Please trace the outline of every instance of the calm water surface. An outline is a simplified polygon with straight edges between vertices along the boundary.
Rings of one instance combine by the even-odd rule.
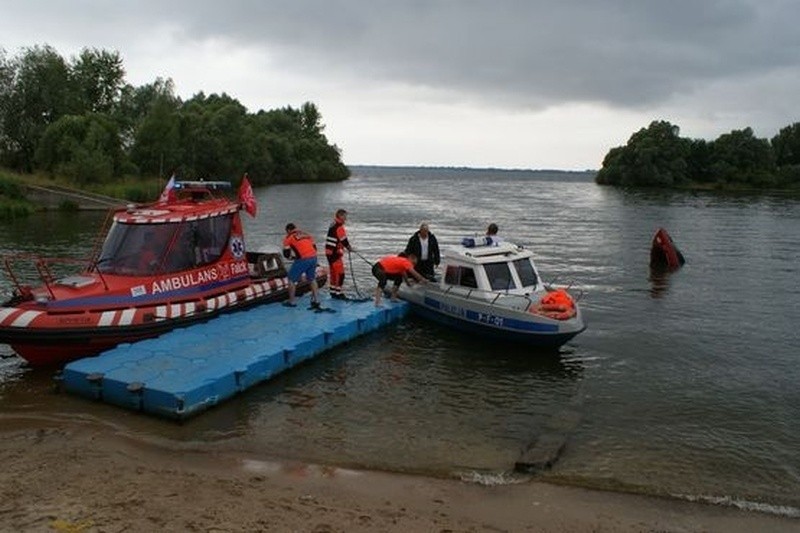
[[[503,236],[535,250],[544,279],[581,288],[589,328],[553,356],[536,355],[521,347],[479,341],[413,318],[328,353],[181,425],[52,392],[50,372],[28,370],[13,354],[0,360],[0,413],[10,420],[29,418],[104,425],[115,431],[180,446],[234,450],[309,461],[507,483],[519,453],[540,435],[568,422],[569,440],[562,456],[544,479],[587,486],[700,499],[800,517],[800,368],[799,364],[800,285],[797,280],[800,251],[800,200],[783,197],[628,191],[600,187],[580,176],[455,172],[445,176],[408,173],[356,176],[342,184],[276,186],[258,190],[260,216],[246,220],[249,247],[276,246],[290,219],[322,239],[335,207],[350,210],[349,235],[358,252],[369,260],[400,250],[423,219],[443,244],[481,231],[491,220],[499,224]],[[48,214],[0,227],[0,251],[23,249],[49,254],[80,256],[91,248],[104,214]],[[668,229],[688,260],[684,268],[670,275],[652,276],[648,267],[650,238],[660,225]],[[354,254],[346,285],[351,292],[369,293],[373,286],[367,262]]]

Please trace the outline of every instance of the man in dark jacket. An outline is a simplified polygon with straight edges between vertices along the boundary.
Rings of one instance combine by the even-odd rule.
[[[415,269],[423,276],[430,280],[434,280],[434,267],[439,265],[440,261],[440,253],[438,243],[436,237],[429,231],[428,224],[424,222],[420,225],[420,229],[411,236],[405,249],[407,256],[412,254],[418,258]]]

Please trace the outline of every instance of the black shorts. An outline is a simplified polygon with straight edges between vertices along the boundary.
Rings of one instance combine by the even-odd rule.
[[[392,280],[395,287],[399,287],[402,283],[404,277],[400,274],[388,275],[378,262],[372,267],[372,273],[374,277],[378,280],[378,286],[381,290],[385,288],[388,280]]]

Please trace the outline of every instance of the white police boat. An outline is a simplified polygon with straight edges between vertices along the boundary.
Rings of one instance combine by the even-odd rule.
[[[441,279],[427,284],[403,284],[397,296],[411,304],[412,312],[425,318],[472,333],[498,339],[521,342],[537,347],[556,349],[586,329],[581,310],[573,296],[565,289],[546,286],[542,280],[535,265],[532,251],[508,242],[493,243],[488,239],[464,239],[461,245],[443,249]]]

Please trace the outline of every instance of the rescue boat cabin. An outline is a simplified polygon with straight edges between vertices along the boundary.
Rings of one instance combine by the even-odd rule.
[[[185,181],[175,183],[173,199],[140,206],[135,205],[113,212],[111,225],[99,252],[85,272],[59,278],[42,275],[43,285],[30,291],[32,298],[51,309],[116,306],[129,304],[139,305],[150,300],[182,298],[210,291],[229,290],[250,284],[250,272],[239,211],[240,205],[219,192],[230,187],[228,182]]]
[[[483,292],[490,296],[499,292],[522,295],[528,295],[543,289],[538,272],[534,263],[532,252],[514,244],[504,242],[497,245],[466,247],[468,246],[459,246],[447,249],[443,253],[444,274],[441,280],[441,286],[444,290],[457,288]]]
[[[96,268],[101,274],[128,276],[148,276],[185,271],[214,263],[229,252],[232,260],[244,259],[243,233],[237,206],[226,199],[212,200],[201,203],[185,202],[157,205],[144,208],[132,208],[116,214],[96,263]],[[211,189],[198,189],[193,194],[198,195]],[[226,247],[230,236],[232,240],[230,250]],[[199,182],[205,187],[207,183]]]

